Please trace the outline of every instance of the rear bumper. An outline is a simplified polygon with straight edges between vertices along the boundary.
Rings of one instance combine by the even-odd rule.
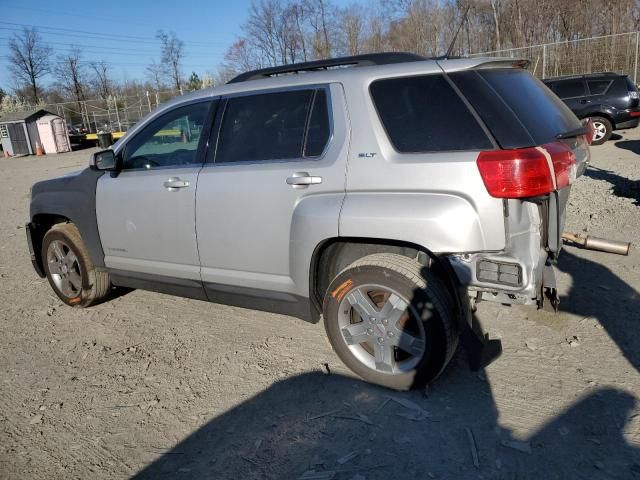
[[[41,266],[37,260],[37,257],[34,251],[33,240],[33,232],[35,228],[32,222],[30,222],[25,225],[25,230],[27,238],[27,242],[30,256],[32,264],[37,274],[42,278],[46,276]]]
[[[616,122],[615,129],[618,130],[625,129],[629,129],[637,127],[640,121],[640,118],[636,117],[629,120],[624,121],[620,122]]]
[[[496,253],[483,253],[449,256],[448,259],[461,285],[467,288],[470,296],[480,300],[491,301],[506,304],[539,305],[544,281],[544,274],[548,256],[546,250],[540,249],[537,259],[530,258],[525,262],[511,255]],[[511,274],[516,271],[516,275]]]

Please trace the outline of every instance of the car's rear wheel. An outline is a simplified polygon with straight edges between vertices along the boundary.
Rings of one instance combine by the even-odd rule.
[[[100,301],[107,297],[111,287],[108,272],[96,271],[80,234],[75,225],[68,223],[54,225],[44,236],[42,246],[42,255],[45,272],[50,285],[58,297],[67,305],[87,307]]]
[[[594,132],[592,141],[592,145],[600,145],[604,143],[610,139],[613,130],[611,122],[607,118],[601,117],[590,117],[594,128]]]
[[[429,270],[415,260],[397,254],[374,254],[356,261],[338,275],[332,282],[325,296],[323,309],[325,328],[332,346],[342,361],[352,370],[366,381],[399,390],[405,390],[434,380],[444,369],[457,347],[458,337],[452,300],[443,282]]]

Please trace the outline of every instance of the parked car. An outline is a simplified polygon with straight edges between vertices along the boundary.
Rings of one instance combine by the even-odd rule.
[[[472,309],[478,301],[542,306],[546,298],[556,305],[554,272],[571,184],[582,174],[589,160],[589,129],[553,94],[523,67],[527,62],[490,58],[427,60],[407,53],[363,55],[246,72],[223,86],[177,97],[134,126],[110,149],[93,154],[89,168],[73,175],[34,184],[27,233],[33,266],[66,305],[86,308],[107,298],[113,286],[145,289],[213,302],[287,314],[313,322],[323,319],[328,338],[341,360],[367,381],[397,389],[406,389],[435,379],[452,357],[460,339],[473,368],[481,368],[501,353],[499,340],[487,340],[473,320]],[[183,132],[178,143],[167,133]]]
[[[568,105],[578,118],[590,118],[594,127],[593,145],[599,145],[609,140],[614,130],[634,128],[638,125],[640,118],[639,97],[637,88],[633,81],[626,75],[608,72],[577,76],[561,77],[544,80],[545,84]]]

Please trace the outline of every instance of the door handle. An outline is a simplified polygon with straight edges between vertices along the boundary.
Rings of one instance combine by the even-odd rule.
[[[318,176],[312,176],[305,172],[296,172],[290,177],[286,178],[286,183],[291,186],[295,189],[308,188],[309,185],[322,184],[322,177]]]
[[[189,186],[190,185],[188,181],[183,180],[178,177],[172,177],[163,183],[164,187],[168,189],[170,191],[176,191],[181,188],[185,188]]]
[[[579,100],[579,103],[584,104],[588,103],[587,102],[587,100],[586,99],[583,99]]]

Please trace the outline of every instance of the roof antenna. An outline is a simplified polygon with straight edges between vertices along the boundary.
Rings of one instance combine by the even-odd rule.
[[[457,38],[462,27],[467,19],[467,16],[471,6],[471,4],[469,3],[463,15],[463,17],[450,44],[450,45],[444,56],[438,58],[441,59],[449,59],[454,48]]]

